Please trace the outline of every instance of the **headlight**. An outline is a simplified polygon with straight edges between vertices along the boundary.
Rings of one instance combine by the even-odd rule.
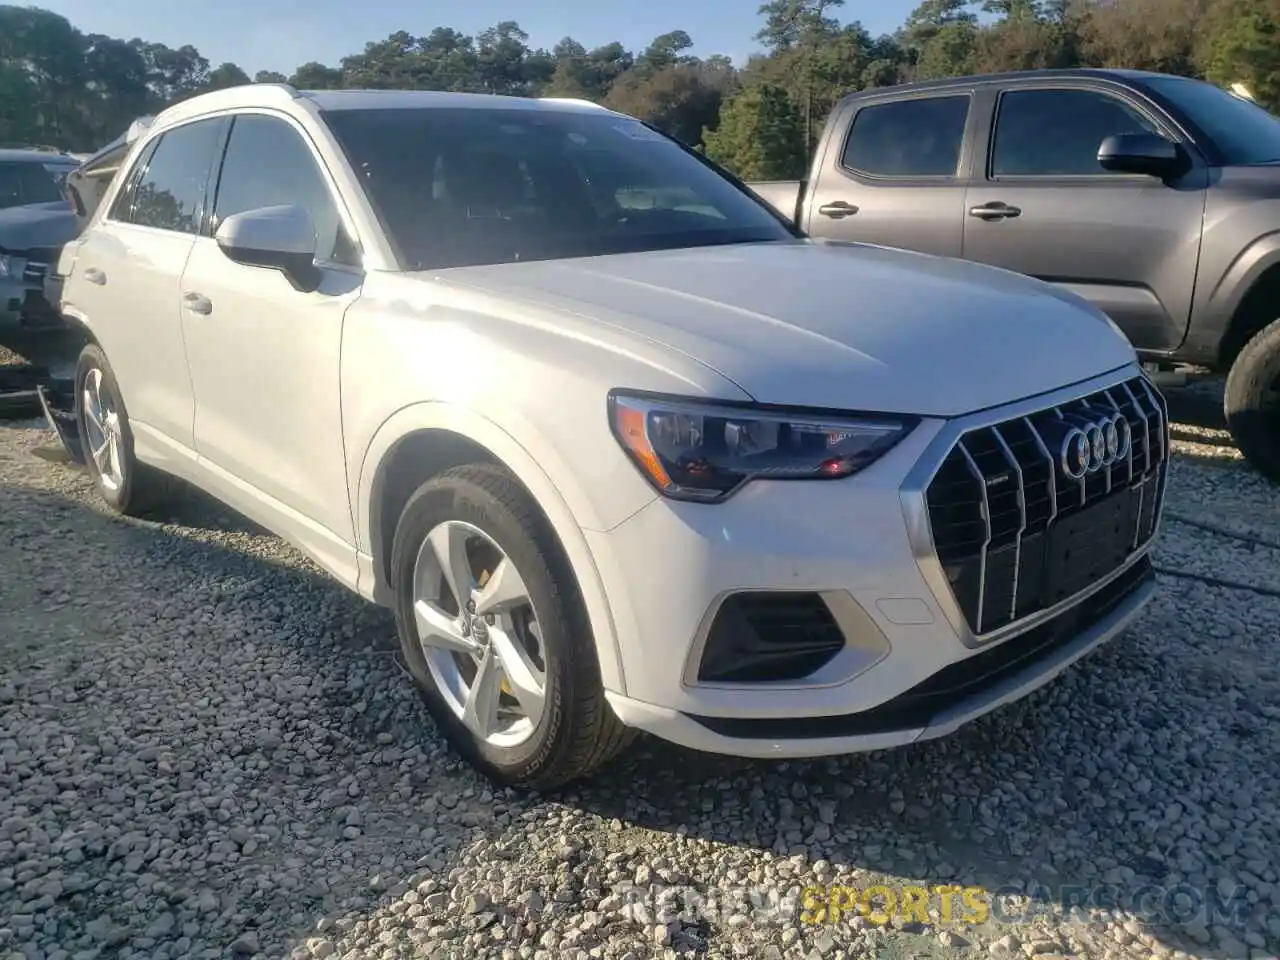
[[[14,262],[12,258],[4,255],[0,255],[0,279],[9,279],[16,275],[13,266]]]
[[[682,500],[720,501],[752,479],[787,480],[827,480],[848,477],[874,463],[911,431],[918,421],[913,418],[860,415],[845,416],[762,408],[754,406],[646,396],[615,391],[609,396],[609,415],[615,437],[653,486],[666,496]]]

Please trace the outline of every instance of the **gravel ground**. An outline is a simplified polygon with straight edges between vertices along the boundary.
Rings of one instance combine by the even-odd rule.
[[[56,443],[40,423],[0,425],[0,958],[354,957],[949,957],[953,956],[1260,957],[1280,953],[1280,597],[1173,575],[1182,572],[1280,591],[1280,495],[1244,467],[1210,416],[1180,426],[1167,520],[1158,552],[1163,590],[1136,627],[1033,696],[940,741],[889,753],[779,766],[705,758],[645,740],[588,786],[546,798],[493,791],[443,746],[396,663],[390,617],[347,594],[290,549],[198,494],[185,496],[162,525],[108,518],[81,472],[35,453]],[[988,890],[986,920],[960,907],[944,916],[942,894],[930,894],[927,923],[901,915],[885,926],[855,915],[817,924],[801,922],[803,887],[966,885]],[[1180,418],[1213,411],[1212,387],[1176,392]],[[1252,542],[1185,523],[1175,516],[1239,532]]]

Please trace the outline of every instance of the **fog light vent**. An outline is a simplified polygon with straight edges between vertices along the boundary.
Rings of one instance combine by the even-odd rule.
[[[713,622],[699,669],[698,680],[704,682],[755,683],[799,680],[813,673],[829,662],[844,646],[845,640],[828,607],[816,592],[743,592],[731,596],[722,603]]]

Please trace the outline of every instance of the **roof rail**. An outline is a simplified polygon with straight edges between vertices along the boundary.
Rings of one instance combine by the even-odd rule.
[[[257,87],[274,87],[279,88],[286,92],[291,99],[297,99],[301,96],[301,92],[292,85],[286,82],[272,82],[270,83],[255,83],[250,85]]]
[[[162,127],[181,119],[196,116],[210,109],[229,108],[270,104],[280,105],[300,99],[301,93],[288,83],[250,83],[201,93],[167,107],[155,117],[157,124]]]
[[[0,149],[45,153],[60,154],[64,154],[68,152],[57,147],[45,144],[12,144],[4,143],[0,145]]]
[[[593,101],[582,98],[556,97],[541,97],[537,98],[542,102],[571,104],[588,107],[608,112],[607,108]]]

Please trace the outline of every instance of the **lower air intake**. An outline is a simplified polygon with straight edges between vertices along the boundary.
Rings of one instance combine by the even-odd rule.
[[[747,683],[801,680],[824,666],[844,647],[845,639],[829,609],[818,593],[810,592],[744,592],[729,596],[720,606],[712,624],[698,672],[700,682]]]

